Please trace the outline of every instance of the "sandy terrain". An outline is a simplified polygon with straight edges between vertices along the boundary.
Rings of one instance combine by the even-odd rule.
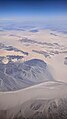
[[[50,82],[43,83],[33,86],[32,86],[28,88],[23,89],[19,91],[9,92],[3,92],[1,93],[0,91],[0,109],[3,110],[4,109],[5,110],[11,108],[12,107],[16,107],[14,106],[22,104],[28,100],[35,99],[51,99],[59,97],[66,97],[67,95],[67,85],[60,82],[58,83],[59,82],[54,82],[50,81]],[[62,93],[60,93],[61,91],[61,87],[62,89]]]
[[[63,119],[66,119],[67,111],[65,114],[65,112],[67,109],[67,102],[66,104],[67,96],[67,85],[63,83],[59,82],[55,82],[51,81],[49,82],[43,83],[23,89],[19,91],[12,92],[8,92],[0,93],[0,115],[1,119],[11,119],[9,118],[13,119],[17,118],[20,119],[20,115],[21,117],[21,119],[27,119],[28,116],[29,119],[33,118],[30,116],[34,116],[34,118],[32,119],[38,119],[38,115],[40,114],[39,119],[44,118],[45,118],[45,113],[46,115],[46,119],[50,119],[50,112],[51,112],[52,117],[51,119],[53,119],[53,114],[55,118],[56,119],[56,116],[58,116],[57,119],[61,119],[60,114],[62,113],[64,115]],[[64,110],[65,111],[61,112],[61,109],[63,110],[64,108]],[[49,113],[48,111],[50,107],[50,111]],[[37,113],[37,116],[34,114]],[[46,109],[46,113],[44,112]],[[42,112],[42,116],[41,114],[40,112]],[[49,116],[49,117],[47,116],[48,114]],[[61,91],[62,88],[62,93]],[[38,111],[39,113],[36,112]],[[59,111],[58,109],[59,107]],[[58,113],[59,115],[57,115]],[[57,107],[54,107],[55,106]]]
[[[6,64],[10,61],[13,62],[21,63],[22,62],[33,59],[40,59],[46,62],[47,65],[50,73],[52,76],[54,80],[49,81],[38,84],[37,85],[28,87],[17,91],[1,92],[0,93],[0,119],[28,119],[26,118],[33,119],[41,119],[45,117],[47,119],[66,119],[67,117],[67,35],[59,32],[55,32],[48,30],[40,30],[35,32],[25,31],[18,31],[14,30],[8,31],[9,30],[5,31],[0,31],[0,62]],[[39,76],[39,75],[40,74],[36,75]]]
[[[8,46],[12,46],[22,51],[28,52],[28,55],[26,55],[20,52],[19,50],[19,52],[12,50],[14,51],[5,50],[7,49],[0,48],[0,56],[15,55],[23,56],[25,57],[20,60],[21,61],[25,61],[27,60],[36,58],[44,60],[48,65],[49,63],[49,66],[53,75],[55,79],[63,82],[67,82],[67,66],[65,63],[64,65],[65,57],[67,57],[67,35],[59,32],[60,33],[53,31],[55,32],[48,30],[40,30],[39,32],[35,32],[23,31],[18,32],[20,31],[0,31],[0,43],[2,43],[8,47]]]

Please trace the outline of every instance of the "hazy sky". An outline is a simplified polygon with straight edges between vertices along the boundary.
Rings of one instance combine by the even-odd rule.
[[[19,19],[23,18],[24,19],[31,19],[29,18],[34,19],[38,19],[40,20],[48,18],[50,19],[52,17],[59,17],[61,19],[63,18],[64,20],[67,16],[67,0],[0,0],[0,19]]]

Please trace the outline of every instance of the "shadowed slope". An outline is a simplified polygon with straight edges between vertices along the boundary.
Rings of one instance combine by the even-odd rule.
[[[9,62],[6,64],[0,63],[0,91],[9,91],[16,90],[28,87],[42,82],[49,81],[53,80],[53,78],[49,71],[47,64],[43,61],[38,59],[33,59],[22,63],[18,62]]]

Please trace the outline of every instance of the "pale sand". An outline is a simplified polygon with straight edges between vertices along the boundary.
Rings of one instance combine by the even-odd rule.
[[[57,98],[66,97],[67,95],[67,85],[60,82],[56,83],[58,82],[53,82],[52,81],[43,83],[33,86],[32,86],[28,88],[22,89],[17,91],[5,92],[0,92],[0,110],[6,110],[16,106],[16,105],[20,105],[29,100],[34,99],[32,100],[37,99],[41,99],[39,100],[48,99],[46,100],[50,99],[54,99]],[[62,88],[62,93],[61,91]]]

